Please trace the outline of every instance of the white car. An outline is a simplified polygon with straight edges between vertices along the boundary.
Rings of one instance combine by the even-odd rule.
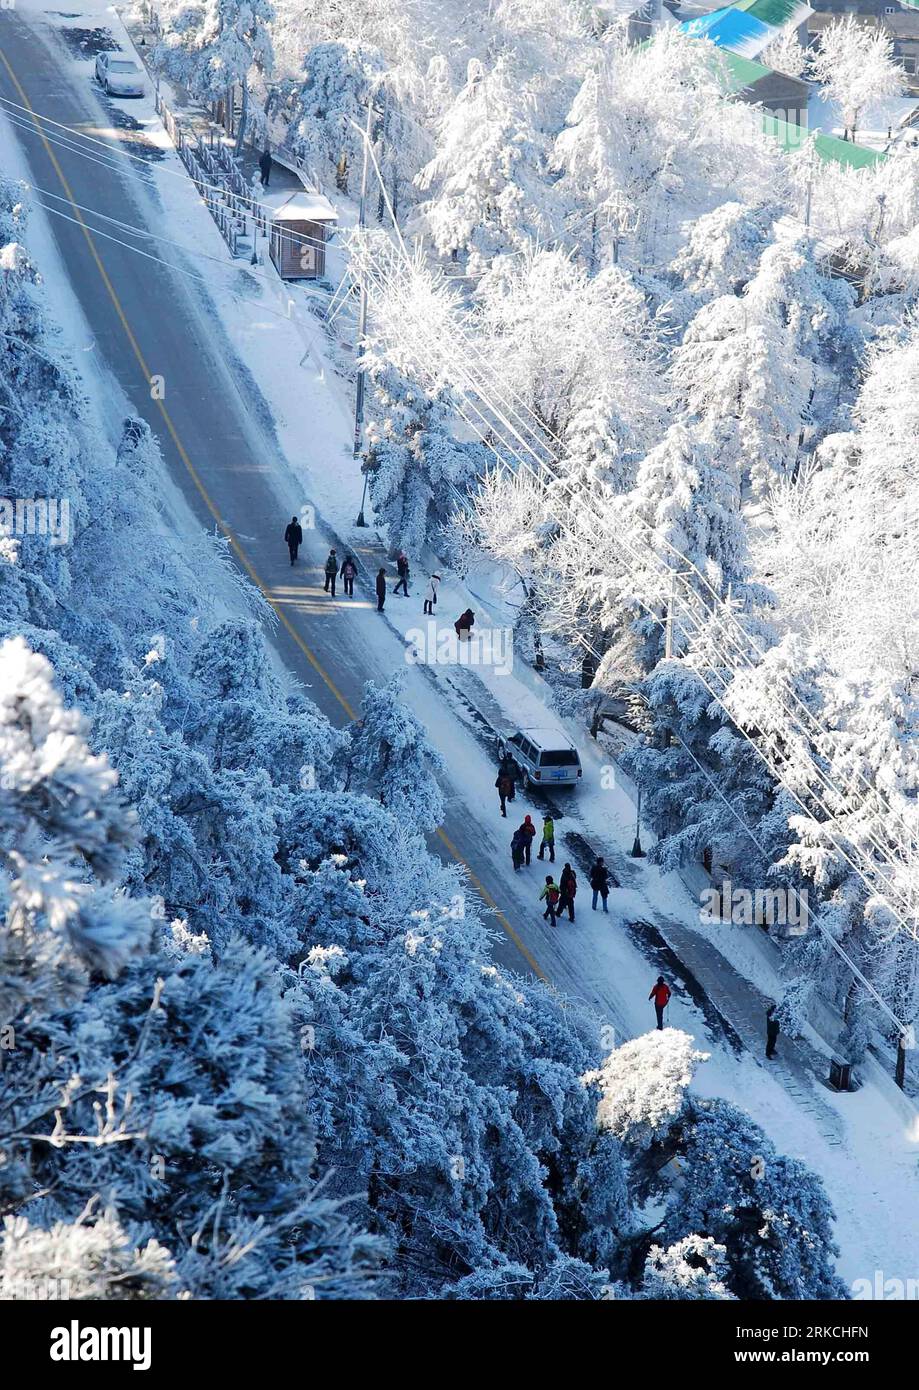
[[[145,91],[142,71],[137,63],[118,52],[103,52],[97,55],[95,62],[95,75],[97,80],[107,94],[118,96],[143,96]]]
[[[557,730],[538,728],[523,728],[508,737],[499,738],[497,748],[500,759],[509,757],[518,768],[522,782],[527,787],[574,786],[582,776],[582,769],[577,748],[566,736]]]

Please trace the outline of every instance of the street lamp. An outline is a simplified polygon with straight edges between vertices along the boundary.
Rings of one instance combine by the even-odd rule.
[[[640,841],[641,807],[641,787],[639,786],[638,791],[635,838],[629,855],[634,858],[646,857]]]

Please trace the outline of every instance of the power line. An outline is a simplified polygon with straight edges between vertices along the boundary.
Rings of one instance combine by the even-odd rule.
[[[271,208],[248,195],[234,193],[228,196],[225,188],[194,178],[184,167],[181,171],[154,164],[147,158],[133,154],[97,137],[89,136],[0,95],[0,107],[15,108],[4,112],[11,124],[18,130],[37,135],[59,148],[115,173],[121,173],[124,167],[119,165],[118,160],[134,161],[153,174],[177,178],[199,190],[209,192],[220,198],[231,196],[238,201],[245,202],[258,209],[260,219],[269,223]],[[99,154],[83,149],[72,141],[51,133],[41,127],[38,122],[47,122],[75,137],[99,147]],[[325,246],[329,244],[306,234],[285,230],[285,234],[295,241],[317,246]]]
[[[170,238],[104,213],[99,209],[76,202],[66,195],[58,195],[26,180],[24,187],[34,192],[68,205],[111,224],[121,231],[149,240],[158,241],[175,248],[187,256],[207,260],[235,274],[238,270],[255,279],[260,279],[274,286],[278,284],[277,277],[268,275],[250,266],[235,266],[222,257],[215,256]],[[45,207],[46,212],[54,210]]]
[[[810,724],[809,734],[800,717],[796,716],[784,706],[786,714],[797,723],[799,731],[811,738],[825,739],[828,733],[827,729],[821,725],[800,699],[792,687],[786,687],[788,691]],[[705,575],[670,544],[666,537],[657,537],[666,547],[670,549],[679,562],[690,564],[696,578],[700,580],[712,595],[712,608],[718,608],[723,618],[727,611],[721,597]],[[749,652],[738,639],[739,624],[734,620],[730,630],[721,633],[722,637],[731,642],[735,651],[751,672],[756,669]],[[839,788],[829,780],[817,764],[813,762],[813,771],[819,779],[823,779],[824,786],[835,796],[843,796]],[[542,434],[550,434],[556,441],[560,449],[564,450],[564,444],[550,428],[537,421],[537,430]],[[765,658],[765,650],[757,647],[752,635],[740,628],[744,640],[750,642],[760,659]],[[692,585],[684,584],[686,602],[696,603],[700,600]],[[528,441],[521,440],[537,460],[541,475],[545,470],[545,462],[541,455],[537,455]],[[856,772],[869,792],[875,795],[880,795],[877,790],[857,768]],[[468,335],[459,329],[459,336],[469,343],[472,350],[481,358],[481,351],[469,340]],[[886,855],[886,849],[877,841],[873,841],[875,848],[883,859]],[[519,422],[521,415],[510,406],[509,413]],[[830,819],[835,819],[835,814],[824,806],[822,808]],[[901,816],[888,807],[889,814],[894,814],[906,828]],[[524,402],[524,408],[534,420],[533,411]],[[486,362],[486,368],[495,376],[494,368]],[[470,375],[470,379],[475,387],[479,389],[478,384]],[[511,427],[517,438],[521,439],[519,432]],[[594,516],[602,523],[603,519],[594,511]],[[648,531],[653,535],[652,527],[647,526]],[[456,337],[455,330],[451,337]],[[502,398],[506,406],[506,398]],[[509,424],[505,418],[504,424]],[[511,388],[511,395],[515,394]]]
[[[763,752],[763,750],[739,724],[738,726],[742,734],[766,764],[770,772],[794,799],[804,813],[810,818],[811,814],[810,810],[798,795],[794,788],[789,786],[787,780],[787,775],[782,766],[777,760],[770,761],[769,757]],[[867,876],[863,868],[860,864],[856,863],[847,851],[844,845],[841,845],[837,842],[834,847],[836,851],[845,861],[849,866],[863,881],[866,885],[873,893],[877,893],[876,872],[876,865],[870,864],[869,869],[873,871],[871,877]],[[704,673],[694,668],[696,675],[714,697],[718,703],[723,704],[722,697],[723,693],[714,688],[705,677]],[[812,798],[819,806],[830,822],[835,822],[835,815],[831,808],[826,805],[819,796],[811,789],[810,794]],[[914,931],[900,915],[894,907],[888,901],[887,905],[894,917],[898,919],[910,936],[914,935]],[[542,479],[537,476],[523,458],[522,458],[511,448],[518,462],[525,470],[531,472],[539,484],[542,485]],[[492,449],[502,466],[506,466],[506,461],[491,444],[491,440],[487,437],[490,430],[483,437],[483,441]],[[436,342],[428,335],[427,343],[432,344],[444,357],[444,350],[441,342]],[[406,297],[402,302],[403,309],[408,308],[410,318],[412,314],[412,305]],[[419,324],[416,320],[414,328],[417,334],[422,335],[424,326]],[[682,555],[674,550],[674,553],[679,556],[682,563],[689,563]],[[559,524],[562,530],[567,530],[563,523],[556,517],[556,523]],[[600,524],[604,524],[604,518],[596,514],[594,514]],[[385,293],[387,287],[385,282],[380,281],[379,284]],[[455,372],[456,368],[456,361],[454,357],[450,362]],[[699,596],[690,589],[694,600],[698,600]],[[617,545],[622,546],[622,537],[617,537]],[[541,471],[544,471],[544,465],[540,459]],[[707,588],[711,589],[712,587],[706,579]],[[833,787],[833,791],[838,795],[838,788]],[[692,610],[693,617],[698,617],[694,610]],[[853,853],[859,853],[853,845]],[[715,594],[716,600],[720,603],[720,598]],[[481,388],[475,383],[477,389],[481,392]],[[729,715],[733,719],[729,710],[725,710]],[[710,619],[711,615],[707,613],[706,618]],[[532,451],[532,447],[528,445],[530,453]],[[468,417],[463,416],[469,424]],[[477,409],[477,413],[481,415],[481,411]],[[642,603],[642,606],[647,607],[647,604]],[[901,867],[897,863],[894,867]],[[490,400],[489,405],[494,405]],[[476,432],[481,432],[477,427]],[[889,860],[889,856],[884,855]],[[641,557],[644,559],[648,557]],[[725,634],[729,636],[732,634]]]
[[[44,212],[62,219],[86,230],[93,236],[99,236],[168,269],[209,286],[211,282],[204,276],[158,257],[95,227],[88,227],[77,218],[71,217],[59,209],[47,206],[39,201],[37,204]],[[293,321],[289,316],[263,305],[259,305],[258,310],[288,322]]]
[[[808,920],[813,922],[823,937],[863,986],[885,1015],[892,1021],[901,1037],[908,1039],[911,1035],[908,1026],[902,1022],[844,949],[833,933],[822,920],[820,914],[812,919],[808,913]],[[675,733],[677,740],[717,793],[732,815],[763,854],[764,858],[768,858],[768,853],[749,826],[744,822],[720,791],[691,751]],[[600,661],[601,656],[582,638],[582,645]],[[470,427],[478,429],[460,407],[459,414]],[[386,292],[386,282],[376,281]],[[657,622],[657,617],[651,613]]]

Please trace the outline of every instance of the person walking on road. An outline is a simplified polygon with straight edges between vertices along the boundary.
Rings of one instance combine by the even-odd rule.
[[[590,879],[590,884],[592,891],[592,910],[597,911],[598,896],[602,898],[603,908],[604,913],[608,913],[607,901],[609,892],[609,872],[602,857],[598,857],[591,870]]]
[[[387,590],[386,575],[385,569],[381,567],[378,571],[375,582],[375,586],[377,598],[377,612],[383,612]]]
[[[543,860],[545,851],[548,850],[551,864],[555,862],[554,827],[554,821],[550,815],[546,814],[543,818],[543,823],[541,843],[537,856],[539,860]]]
[[[531,863],[531,854],[532,844],[535,837],[536,831],[535,827],[532,822],[530,815],[526,815],[523,822],[520,827],[520,833],[524,836],[525,852],[525,861],[528,867]]]
[[[524,855],[524,837],[519,827],[513,836],[511,843],[511,850],[513,866],[515,871],[519,871],[523,863]]]
[[[499,771],[495,784],[499,794],[501,815],[506,818],[506,801],[514,799],[514,785],[512,777],[506,772]]]
[[[462,640],[464,633],[467,641],[471,641],[471,630],[475,620],[473,611],[468,609],[454,622],[454,627],[458,638]]]
[[[545,900],[546,906],[543,915],[544,919],[548,919],[553,927],[557,927],[557,917],[559,910],[560,891],[558,885],[556,885],[551,875],[547,875],[544,886],[539,895],[541,901]]]
[[[299,547],[302,543],[303,537],[302,529],[295,514],[284,532],[284,540],[288,546],[291,566],[295,564],[297,558]]]
[[[336,596],[336,582],[338,571],[338,564],[336,550],[332,548],[325,564],[325,591],[330,593],[333,598]]]
[[[671,992],[663,977],[659,976],[649,995],[649,1000],[653,1000],[657,1019],[657,1029],[662,1031],[664,1026],[663,1019],[664,1011],[671,997]]]
[[[772,1003],[767,1010],[766,1017],[766,1023],[767,1037],[765,1054],[767,1059],[774,1060],[776,1056],[776,1045],[781,1027],[776,1017],[777,1004]]]
[[[263,189],[267,189],[269,186],[270,175],[273,164],[273,160],[269,150],[265,148],[259,158],[260,180]]]
[[[429,585],[424,602],[424,615],[433,616],[437,601],[437,594],[441,576],[435,573],[430,576]]]
[[[567,909],[570,922],[575,922],[574,902],[577,890],[577,880],[576,875],[569,863],[565,863],[559,882],[560,898],[559,915],[563,910]]]
[[[346,557],[341,567],[340,574],[343,580],[345,595],[353,598],[353,590],[354,580],[356,573],[356,565],[354,560],[350,555]]]
[[[408,597],[409,561],[407,556],[403,550],[400,550],[396,562],[399,579],[394,589],[394,594],[399,593],[401,587],[405,596]]]

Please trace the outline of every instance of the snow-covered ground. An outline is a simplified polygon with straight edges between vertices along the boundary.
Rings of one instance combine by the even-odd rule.
[[[804,1160],[823,1176],[837,1212],[843,1278],[915,1277],[915,1244],[907,1215],[916,1209],[919,1126],[915,1108],[871,1067],[860,1092],[839,1097],[825,1089],[807,1070],[813,1053],[829,1051],[815,1033],[807,1041],[810,1050],[787,1049],[787,1062],[772,1076],[761,1059],[762,999],[778,992],[774,947],[756,928],[700,923],[698,898],[679,876],[627,858],[636,825],[630,785],[583,729],[547,711],[548,693],[538,674],[520,660],[504,675],[491,666],[422,668],[405,659],[405,694],[447,762],[449,786],[481,830],[483,847],[507,893],[498,906],[509,913],[533,913],[536,961],[553,984],[584,999],[604,1024],[632,1035],[649,1027],[648,991],[658,967],[669,973],[653,942],[668,942],[685,969],[673,972],[675,991],[668,1022],[693,1033],[712,1056],[695,1083],[702,1092],[724,1096],[747,1109],[781,1149]],[[350,451],[353,424],[349,394],[326,351],[320,326],[307,315],[304,293],[290,292],[269,268],[231,263],[222,240],[189,181],[148,98],[120,104],[141,127],[138,136],[163,152],[145,175],[155,186],[156,210],[147,188],[137,189],[133,205],[163,240],[157,253],[207,280],[207,293],[232,343],[270,410],[289,474],[273,479],[280,517],[291,496],[314,506],[324,528],[360,556],[365,575],[383,550],[353,526],[364,481]],[[557,793],[558,868],[568,855],[581,869],[577,922],[550,932],[525,903],[506,848],[512,822],[499,819],[489,728],[559,722],[579,748],[585,776],[576,793]],[[42,215],[35,212],[32,238],[55,310],[113,440],[124,409],[121,396],[90,336]],[[383,622],[362,627],[368,671],[392,669],[394,653],[412,651],[411,630],[425,628],[421,604],[422,575],[413,576],[411,598],[389,597]],[[443,568],[437,630],[450,631],[453,618],[467,606],[475,609],[477,629],[506,627],[509,609],[490,574],[474,575],[465,586]],[[605,855],[621,884],[611,894],[609,918],[591,912],[584,868],[585,847]],[[94,0],[54,24],[107,25],[126,48],[128,38],[116,11]],[[685,985],[701,976],[686,964],[689,952],[697,952],[711,1008]],[[7,172],[20,156],[9,130],[4,139]],[[534,902],[541,869],[535,862],[524,879]],[[539,801],[520,795],[514,811],[539,813]],[[100,103],[100,135],[118,139]],[[76,80],[89,80],[90,62],[74,60]],[[173,488],[168,503],[180,515],[184,504]],[[28,3],[19,10],[45,18],[50,13]],[[334,601],[347,623],[347,599]],[[631,926],[647,922],[652,933]]]

